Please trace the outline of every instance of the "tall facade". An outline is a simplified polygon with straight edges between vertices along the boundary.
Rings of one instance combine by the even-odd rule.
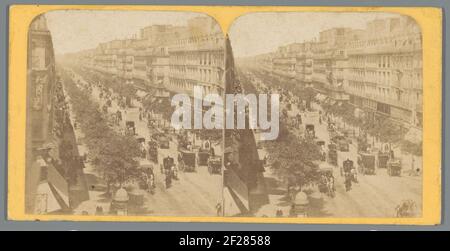
[[[25,175],[26,182],[25,209],[27,213],[41,214],[46,213],[55,213],[67,211],[88,198],[88,192],[84,182],[84,177],[78,177],[82,168],[76,143],[73,139],[74,133],[68,110],[63,87],[61,80],[57,76],[55,70],[55,59],[51,34],[47,28],[45,16],[41,15],[34,20],[30,26],[28,35],[27,88],[26,167]]]
[[[296,43],[281,46],[274,52],[256,56],[252,59],[259,64],[260,68],[288,81],[296,80],[300,84],[307,84],[312,83],[315,89],[336,101],[346,101],[366,111],[370,118],[377,115],[386,116],[403,123],[419,127],[422,125],[422,97],[423,93],[422,72],[422,44],[420,27],[409,17],[403,16],[394,18],[378,19],[368,22],[365,29],[335,28],[325,30],[320,32],[318,38],[310,42]]]

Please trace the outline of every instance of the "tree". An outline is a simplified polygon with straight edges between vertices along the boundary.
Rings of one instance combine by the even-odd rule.
[[[138,164],[136,160],[140,153],[140,147],[135,137],[122,135],[115,131],[109,127],[106,119],[100,111],[98,104],[91,99],[87,91],[78,89],[74,82],[67,74],[63,74],[63,79],[67,92],[71,99],[72,108],[83,132],[85,136],[85,142],[89,150],[89,155],[98,171],[104,172],[107,185],[107,192],[109,195],[111,183],[118,182],[122,184],[126,181],[139,175],[137,168]]]

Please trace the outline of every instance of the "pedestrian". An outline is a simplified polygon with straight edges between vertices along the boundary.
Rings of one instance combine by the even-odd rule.
[[[276,217],[283,217],[283,211],[281,209],[277,209],[276,213]]]
[[[221,214],[223,214],[222,210],[222,206],[220,202],[216,204],[216,215],[219,216],[224,216]]]

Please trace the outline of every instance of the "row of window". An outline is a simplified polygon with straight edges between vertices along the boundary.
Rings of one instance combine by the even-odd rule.
[[[418,54],[409,54],[387,55],[378,54],[376,55],[369,55],[353,56],[349,57],[348,63],[349,67],[363,67],[386,68],[422,68],[422,61],[421,54],[417,53]]]
[[[174,53],[170,54],[170,59],[169,59],[172,64],[200,65],[217,66],[222,66],[223,64],[224,57],[223,55],[223,51],[209,52],[202,52],[194,51],[196,52],[192,52]]]
[[[169,85],[173,88],[175,89],[182,90],[192,91],[194,86],[198,86],[200,84],[196,82],[191,80],[181,79],[173,77],[171,77],[169,81]],[[202,86],[204,95],[205,94],[214,93],[215,89],[216,90],[215,86]]]

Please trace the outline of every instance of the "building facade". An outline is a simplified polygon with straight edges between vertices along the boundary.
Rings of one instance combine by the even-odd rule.
[[[422,70],[422,44],[420,27],[410,17],[401,17],[373,21],[369,23],[362,38],[349,42],[347,46],[348,62],[348,68],[346,92],[350,94],[350,102],[367,110],[374,114],[385,115],[397,120],[417,126],[422,126],[422,97],[423,93]]]

